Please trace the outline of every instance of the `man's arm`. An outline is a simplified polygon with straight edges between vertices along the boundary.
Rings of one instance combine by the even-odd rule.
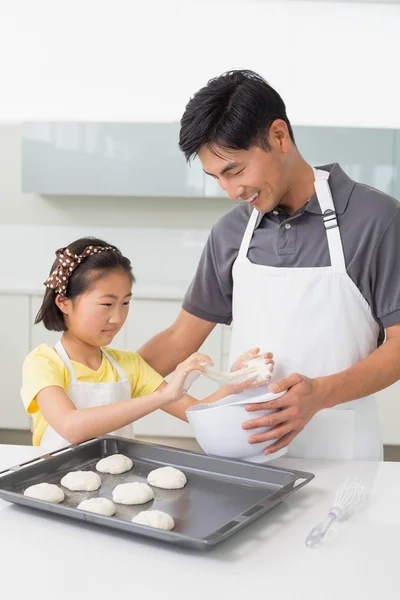
[[[165,377],[175,370],[176,366],[198,350],[216,325],[216,323],[207,321],[197,317],[181,309],[176,321],[169,327],[152,338],[141,347],[138,352],[143,359],[160,374]]]
[[[339,373],[333,375],[311,379],[299,374],[293,374],[272,384],[269,389],[275,393],[288,389],[287,393],[279,399],[271,401],[263,405],[248,405],[246,408],[249,412],[263,408],[268,409],[282,408],[282,410],[262,418],[250,420],[243,424],[243,428],[250,431],[250,444],[279,438],[277,442],[266,449],[265,454],[269,454],[287,446],[319,410],[368,396],[388,387],[400,379],[400,322],[386,329],[386,341],[366,358],[349,368]],[[258,427],[273,427],[273,429],[263,434],[251,435],[251,429]]]

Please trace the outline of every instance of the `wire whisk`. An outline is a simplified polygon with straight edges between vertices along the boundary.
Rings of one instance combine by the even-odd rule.
[[[312,529],[305,541],[307,547],[312,548],[321,542],[334,522],[338,521],[354,512],[365,500],[366,496],[366,490],[363,484],[359,480],[347,478],[338,488],[335,497],[334,504],[330,509],[328,515],[324,521]]]

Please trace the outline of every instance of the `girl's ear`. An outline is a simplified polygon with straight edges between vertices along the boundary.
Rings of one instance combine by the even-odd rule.
[[[59,294],[57,294],[55,299],[55,303],[57,307],[61,310],[62,313],[66,315],[70,314],[71,309],[72,305],[72,301],[69,299],[64,297]]]

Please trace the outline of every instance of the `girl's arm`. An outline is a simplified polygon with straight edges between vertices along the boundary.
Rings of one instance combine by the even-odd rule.
[[[64,390],[57,386],[50,386],[43,389],[38,393],[36,400],[43,417],[52,428],[62,437],[72,444],[76,444],[91,438],[103,435],[127,425],[158,409],[162,408],[182,398],[186,376],[193,370],[200,370],[204,372],[204,367],[199,366],[199,360],[212,365],[211,359],[207,356],[200,354],[194,354],[178,366],[169,383],[163,382],[156,391],[148,395],[127,400],[108,405],[83,409],[77,409]]]

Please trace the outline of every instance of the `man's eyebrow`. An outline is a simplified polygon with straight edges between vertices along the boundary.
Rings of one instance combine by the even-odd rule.
[[[221,176],[223,175],[230,170],[235,168],[237,167],[237,163],[235,162],[230,162],[232,163],[228,163],[220,172],[219,175]],[[214,176],[213,174],[209,173],[203,169],[203,170],[207,175]]]

